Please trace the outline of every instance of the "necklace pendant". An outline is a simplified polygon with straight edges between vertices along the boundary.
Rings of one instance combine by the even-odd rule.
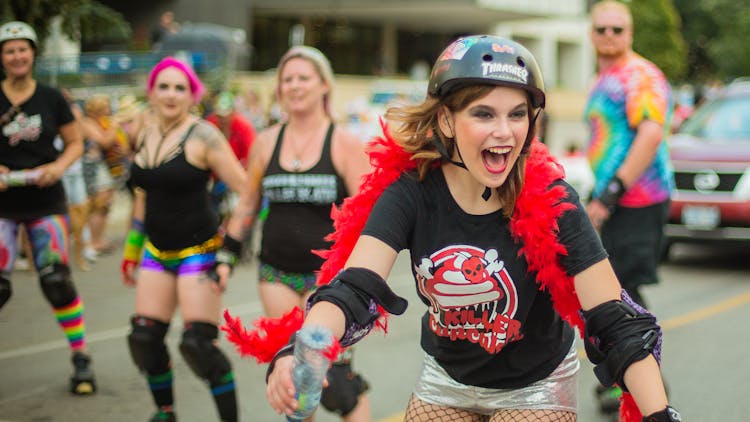
[[[302,162],[298,159],[294,159],[292,162],[292,167],[294,171],[299,171],[299,170],[301,167]]]

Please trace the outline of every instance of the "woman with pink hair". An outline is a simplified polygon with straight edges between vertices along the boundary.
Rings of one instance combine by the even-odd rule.
[[[211,206],[207,189],[212,173],[237,192],[247,183],[245,173],[222,133],[209,123],[192,114],[191,109],[201,98],[205,88],[191,67],[175,58],[167,57],[155,65],[148,78],[147,91],[152,110],[150,118],[144,120],[136,138],[131,177],[135,188],[132,225],[127,237],[121,269],[124,285],[136,288],[135,313],[131,319],[132,329],[128,337],[130,351],[135,364],[146,376],[157,410],[151,421],[176,421],[174,409],[172,363],[164,339],[175,311],[179,304],[184,327],[179,349],[188,366],[208,384],[222,421],[237,421],[237,408],[234,381],[230,362],[216,346],[222,295],[227,286],[228,276],[216,277],[213,270],[217,261],[235,263],[240,242],[219,232],[219,218]]]

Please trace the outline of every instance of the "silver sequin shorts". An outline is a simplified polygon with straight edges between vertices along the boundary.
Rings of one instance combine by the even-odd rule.
[[[492,415],[495,411],[503,409],[549,409],[577,413],[577,394],[578,386],[577,375],[580,365],[575,347],[571,349],[559,366],[546,378],[519,389],[492,389],[461,384],[453,379],[435,360],[432,356],[425,354],[422,370],[414,391],[415,396],[422,401],[431,404],[462,409],[482,415]]]

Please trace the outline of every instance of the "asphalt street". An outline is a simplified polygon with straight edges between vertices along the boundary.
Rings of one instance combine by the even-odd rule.
[[[73,397],[68,392],[68,379],[71,369],[67,345],[39,289],[36,276],[30,271],[14,271],[12,279],[15,294],[0,313],[0,421],[146,421],[154,409],[144,380],[134,367],[127,349],[128,319],[132,312],[134,292],[120,283],[118,273],[120,249],[111,254],[100,258],[89,272],[75,271],[74,276],[84,300],[89,345],[99,386],[98,394],[88,397]],[[750,390],[750,364],[747,359],[750,342],[747,325],[750,320],[750,260],[745,248],[719,248],[677,245],[671,261],[662,267],[662,283],[647,288],[644,293],[665,328],[663,372],[668,383],[673,405],[681,411],[685,421],[747,421],[750,410],[747,394]],[[374,333],[356,347],[354,364],[370,382],[373,420],[377,422],[399,422],[419,370],[422,353],[418,345],[418,321],[424,308],[417,298],[405,255],[401,256],[389,280],[395,291],[408,299],[411,305],[404,316],[390,319],[388,334]],[[176,408],[180,421],[214,421],[216,414],[206,386],[189,371],[177,349],[181,325],[178,317],[169,329],[168,344],[174,361]],[[241,421],[282,421],[264,401],[264,367],[239,357],[223,338],[221,345],[233,362],[240,401]],[[256,263],[251,261],[238,267],[225,296],[225,304],[230,311],[248,323],[261,314],[256,289]],[[579,421],[606,421],[597,413],[593,400],[594,379],[590,364],[584,358],[579,380]],[[338,421],[338,417],[319,411],[318,422]],[[118,242],[124,235],[119,226],[114,226],[110,235]]]

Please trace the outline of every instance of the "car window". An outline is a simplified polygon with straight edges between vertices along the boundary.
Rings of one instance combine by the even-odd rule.
[[[750,97],[723,98],[707,104],[699,109],[682,127],[680,132],[697,137],[718,140],[732,140],[745,141],[750,140]]]

